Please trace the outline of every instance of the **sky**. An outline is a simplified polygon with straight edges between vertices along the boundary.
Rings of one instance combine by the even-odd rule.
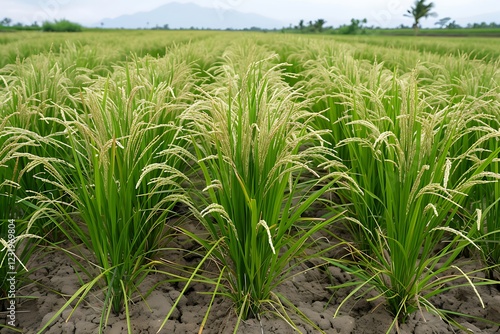
[[[326,20],[326,26],[336,26],[349,23],[351,18],[361,19],[366,18],[369,26],[394,27],[404,24],[411,27],[412,19],[402,16],[412,5],[415,0],[354,0],[348,1],[342,0],[139,0],[0,0],[0,18],[9,17],[16,23],[30,24],[34,22],[52,21],[58,19],[67,19],[88,26],[96,24],[105,18],[111,18],[142,11],[149,11],[169,2],[191,2],[220,11],[227,9],[259,14],[282,21],[284,27],[290,24],[297,25],[302,18],[306,22],[321,18]],[[470,22],[493,21],[500,23],[500,0],[433,0],[438,18],[429,18],[422,21],[423,27],[435,27],[434,23],[440,18],[450,17],[459,24],[464,25]]]

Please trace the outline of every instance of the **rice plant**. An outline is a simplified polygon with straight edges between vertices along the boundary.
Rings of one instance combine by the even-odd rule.
[[[383,296],[388,309],[395,317],[392,326],[405,322],[408,316],[423,307],[453,322],[445,310],[441,310],[432,304],[431,297],[445,291],[449,288],[445,283],[462,278],[468,274],[449,275],[449,270],[455,266],[455,260],[463,249],[471,244],[475,245],[471,238],[474,233],[474,222],[461,219],[466,212],[462,211],[466,196],[473,186],[495,180],[495,176],[485,170],[497,152],[492,152],[485,160],[477,161],[454,181],[450,182],[450,175],[464,163],[468,163],[468,159],[463,156],[450,156],[450,148],[468,131],[462,120],[468,119],[470,111],[462,104],[456,104],[442,110],[434,110],[420,96],[422,90],[413,76],[403,78],[393,78],[390,85],[378,85],[378,90],[351,85],[352,94],[333,95],[341,98],[347,108],[346,113],[331,121],[333,133],[340,130],[346,138],[336,143],[337,147],[347,146],[345,153],[352,175],[363,192],[341,192],[343,198],[353,205],[353,216],[357,221],[352,231],[360,234],[355,239],[363,243],[351,246],[352,260],[329,259],[331,263],[338,265],[359,278],[358,289],[366,285],[378,291],[376,299]],[[469,147],[476,148],[482,139],[469,142]],[[473,284],[492,284],[487,279]],[[447,240],[447,245],[439,247],[442,240]]]
[[[15,272],[15,270],[11,270],[17,261],[17,258],[7,257],[9,250],[15,246],[15,239],[21,230],[13,224],[19,219],[21,207],[17,204],[19,187],[16,176],[19,172],[20,167],[12,156],[19,145],[14,138],[9,139],[5,130],[5,117],[0,126],[0,142],[2,148],[0,152],[0,178],[2,182],[0,185],[0,206],[1,210],[0,215],[0,261],[1,265],[0,274],[1,279],[0,284],[0,309],[4,310],[4,301],[8,295],[9,287],[8,276],[8,272]]]
[[[395,129],[394,122],[399,111],[400,102],[397,98],[399,87],[391,71],[386,70],[379,64],[374,65],[364,61],[358,61],[348,54],[334,52],[331,57],[323,58],[306,62],[305,80],[301,84],[307,92],[308,96],[316,101],[313,106],[313,110],[325,116],[314,120],[314,128],[320,130],[329,129],[323,136],[326,145],[335,150],[342,161],[354,177],[358,186],[367,192],[362,200],[353,200],[351,196],[357,196],[361,193],[342,192],[338,193],[342,202],[350,206],[350,211],[355,212],[357,218],[362,217],[363,227],[357,224],[348,224],[353,236],[361,249],[368,249],[366,234],[359,229],[376,230],[378,217],[382,214],[383,207],[379,204],[377,199],[383,196],[384,188],[379,186],[380,167],[376,162],[379,157],[370,144],[370,140],[374,141],[379,134]],[[367,120],[374,121],[373,125],[366,123]]]
[[[488,278],[498,280],[500,277],[500,181],[500,161],[498,153],[500,149],[500,106],[496,100],[486,105],[489,106],[488,112],[484,111],[484,115],[488,115],[489,117],[483,116],[483,127],[490,129],[484,137],[482,145],[476,148],[475,153],[471,158],[479,160],[488,159],[491,154],[496,154],[487,168],[488,172],[497,177],[497,182],[486,183],[476,188],[473,194],[469,200],[469,206],[472,212],[473,218],[477,220],[478,226],[478,244],[481,249],[480,255],[488,269],[486,273]],[[478,132],[481,127],[477,126]]]
[[[52,158],[67,155],[69,151],[65,145],[46,145],[47,140],[51,138],[63,140],[62,132],[64,128],[61,124],[47,121],[48,118],[60,118],[59,106],[70,104],[70,90],[74,89],[73,81],[69,79],[68,74],[73,77],[77,76],[71,74],[73,68],[61,68],[53,54],[34,56],[23,61],[18,61],[5,67],[0,71],[1,77],[6,86],[5,102],[2,106],[2,114],[9,115],[7,124],[12,127],[18,128],[21,135],[27,137],[39,144],[25,145],[19,148],[18,163],[24,171],[19,174],[19,185],[27,195],[39,193],[54,199],[59,198],[63,195],[59,189],[50,183],[44,182],[43,178],[48,176],[41,165],[31,162],[36,157]],[[54,241],[58,238],[54,234],[54,226],[49,219],[39,216],[34,223],[38,234],[47,237],[49,241]],[[29,164],[30,168],[25,169]]]
[[[206,206],[196,214],[212,237],[208,239],[189,234],[209,251],[214,242],[221,242],[213,254],[219,264],[224,281],[221,294],[229,298],[234,302],[239,319],[258,318],[267,310],[287,318],[281,311],[287,298],[275,292],[275,287],[292,274],[292,270],[303,262],[295,259],[314,243],[310,239],[313,235],[338,218],[340,214],[324,219],[303,216],[305,211],[337,182],[344,177],[331,151],[323,146],[310,146],[313,140],[320,138],[321,131],[312,131],[311,121],[319,116],[306,111],[299,95],[283,81],[283,65],[274,65],[257,50],[242,49],[246,57],[238,57],[238,51],[227,52],[216,71],[217,75],[214,84],[200,87],[203,92],[198,101],[183,115],[183,119],[192,124],[192,141],[204,181],[204,194],[200,195]],[[321,179],[310,162],[317,160],[329,161],[325,157],[331,158],[332,173]]]
[[[19,180],[24,168],[20,163],[20,157],[17,153],[25,147],[33,145],[32,141],[23,136],[14,128],[7,126],[9,117],[3,114],[0,118],[0,217],[0,310],[5,310],[16,297],[16,289],[20,288],[20,283],[25,279],[28,271],[26,266],[35,246],[34,240],[40,238],[30,232],[32,224],[28,210],[28,206],[24,203],[25,191],[21,188]]]
[[[97,276],[89,272],[89,277],[103,277],[106,289],[103,308],[103,316],[112,311],[117,314],[126,308],[139,284],[156,263],[155,254],[164,244],[166,219],[172,216],[175,204],[187,200],[180,183],[187,177],[182,173],[184,162],[179,152],[182,152],[181,128],[176,119],[183,106],[184,90],[189,89],[192,76],[172,76],[169,81],[149,82],[140,69],[142,63],[135,73],[125,68],[112,79],[103,78],[92,86],[73,97],[75,105],[83,109],[78,110],[64,106],[60,109],[61,117],[46,119],[64,127],[65,141],[52,139],[51,145],[70,146],[72,154],[64,159],[46,159],[41,161],[50,176],[44,180],[55,185],[64,192],[67,198],[64,202],[53,200],[39,193],[38,201],[51,203],[53,219],[61,227],[62,233],[75,245],[79,239],[96,257],[90,261],[98,272]],[[160,161],[169,167],[142,176],[143,170]],[[166,181],[153,187],[150,182],[161,174]],[[183,73],[183,68],[180,64],[177,68],[179,74]],[[82,299],[89,289],[80,291]],[[183,82],[176,82],[173,78],[181,78]],[[66,222],[62,224],[57,217],[63,218]]]

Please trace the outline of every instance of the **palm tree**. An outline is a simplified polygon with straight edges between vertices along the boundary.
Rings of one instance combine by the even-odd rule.
[[[407,10],[407,13],[403,15],[405,16],[414,18],[413,28],[417,35],[419,26],[420,19],[430,17],[436,17],[437,13],[430,11],[434,8],[434,4],[435,3],[431,2],[427,5],[426,0],[415,0],[414,6]]]
[[[299,24],[299,28],[302,33],[304,29],[304,20],[300,20]]]
[[[0,22],[0,26],[9,26],[12,21],[10,18],[7,17],[5,18],[1,21]]]
[[[323,25],[327,22],[323,19],[319,19],[314,23],[314,27],[315,31],[320,32],[322,32],[323,28]]]
[[[450,17],[447,17],[443,18],[436,22],[435,25],[437,25],[441,28],[445,27],[446,25],[451,19]]]

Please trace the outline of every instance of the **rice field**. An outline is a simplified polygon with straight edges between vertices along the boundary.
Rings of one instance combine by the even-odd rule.
[[[0,332],[51,333],[193,333],[261,333],[412,333],[421,330],[446,333],[500,333],[500,39],[368,36],[355,38],[203,31],[95,31],[78,34],[23,32],[0,35]],[[363,328],[364,313],[382,315],[382,325]],[[291,287],[309,296],[316,286],[318,298],[303,304]],[[186,316],[189,304],[198,306],[191,319]],[[28,321],[26,312],[40,315]]]

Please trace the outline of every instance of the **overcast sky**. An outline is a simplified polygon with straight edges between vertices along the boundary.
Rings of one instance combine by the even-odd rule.
[[[223,13],[225,8],[246,12],[256,13],[283,21],[283,25],[296,24],[303,18],[306,22],[322,18],[327,21],[327,26],[331,25],[336,26],[349,22],[351,18],[367,18],[369,26],[394,27],[402,23],[411,26],[411,19],[403,17],[404,12],[413,4],[414,0],[302,0],[128,0],[0,0],[0,16],[10,18],[15,22],[30,23],[65,18],[86,25],[92,25],[105,18],[112,18],[125,14],[132,14],[139,11],[149,11],[164,4],[171,2],[193,2],[206,7],[212,7]],[[469,22],[479,22],[484,20],[500,22],[500,0],[434,0],[435,8],[439,18],[450,17],[463,25]],[[423,26],[432,27],[437,19],[431,18],[422,21]]]

